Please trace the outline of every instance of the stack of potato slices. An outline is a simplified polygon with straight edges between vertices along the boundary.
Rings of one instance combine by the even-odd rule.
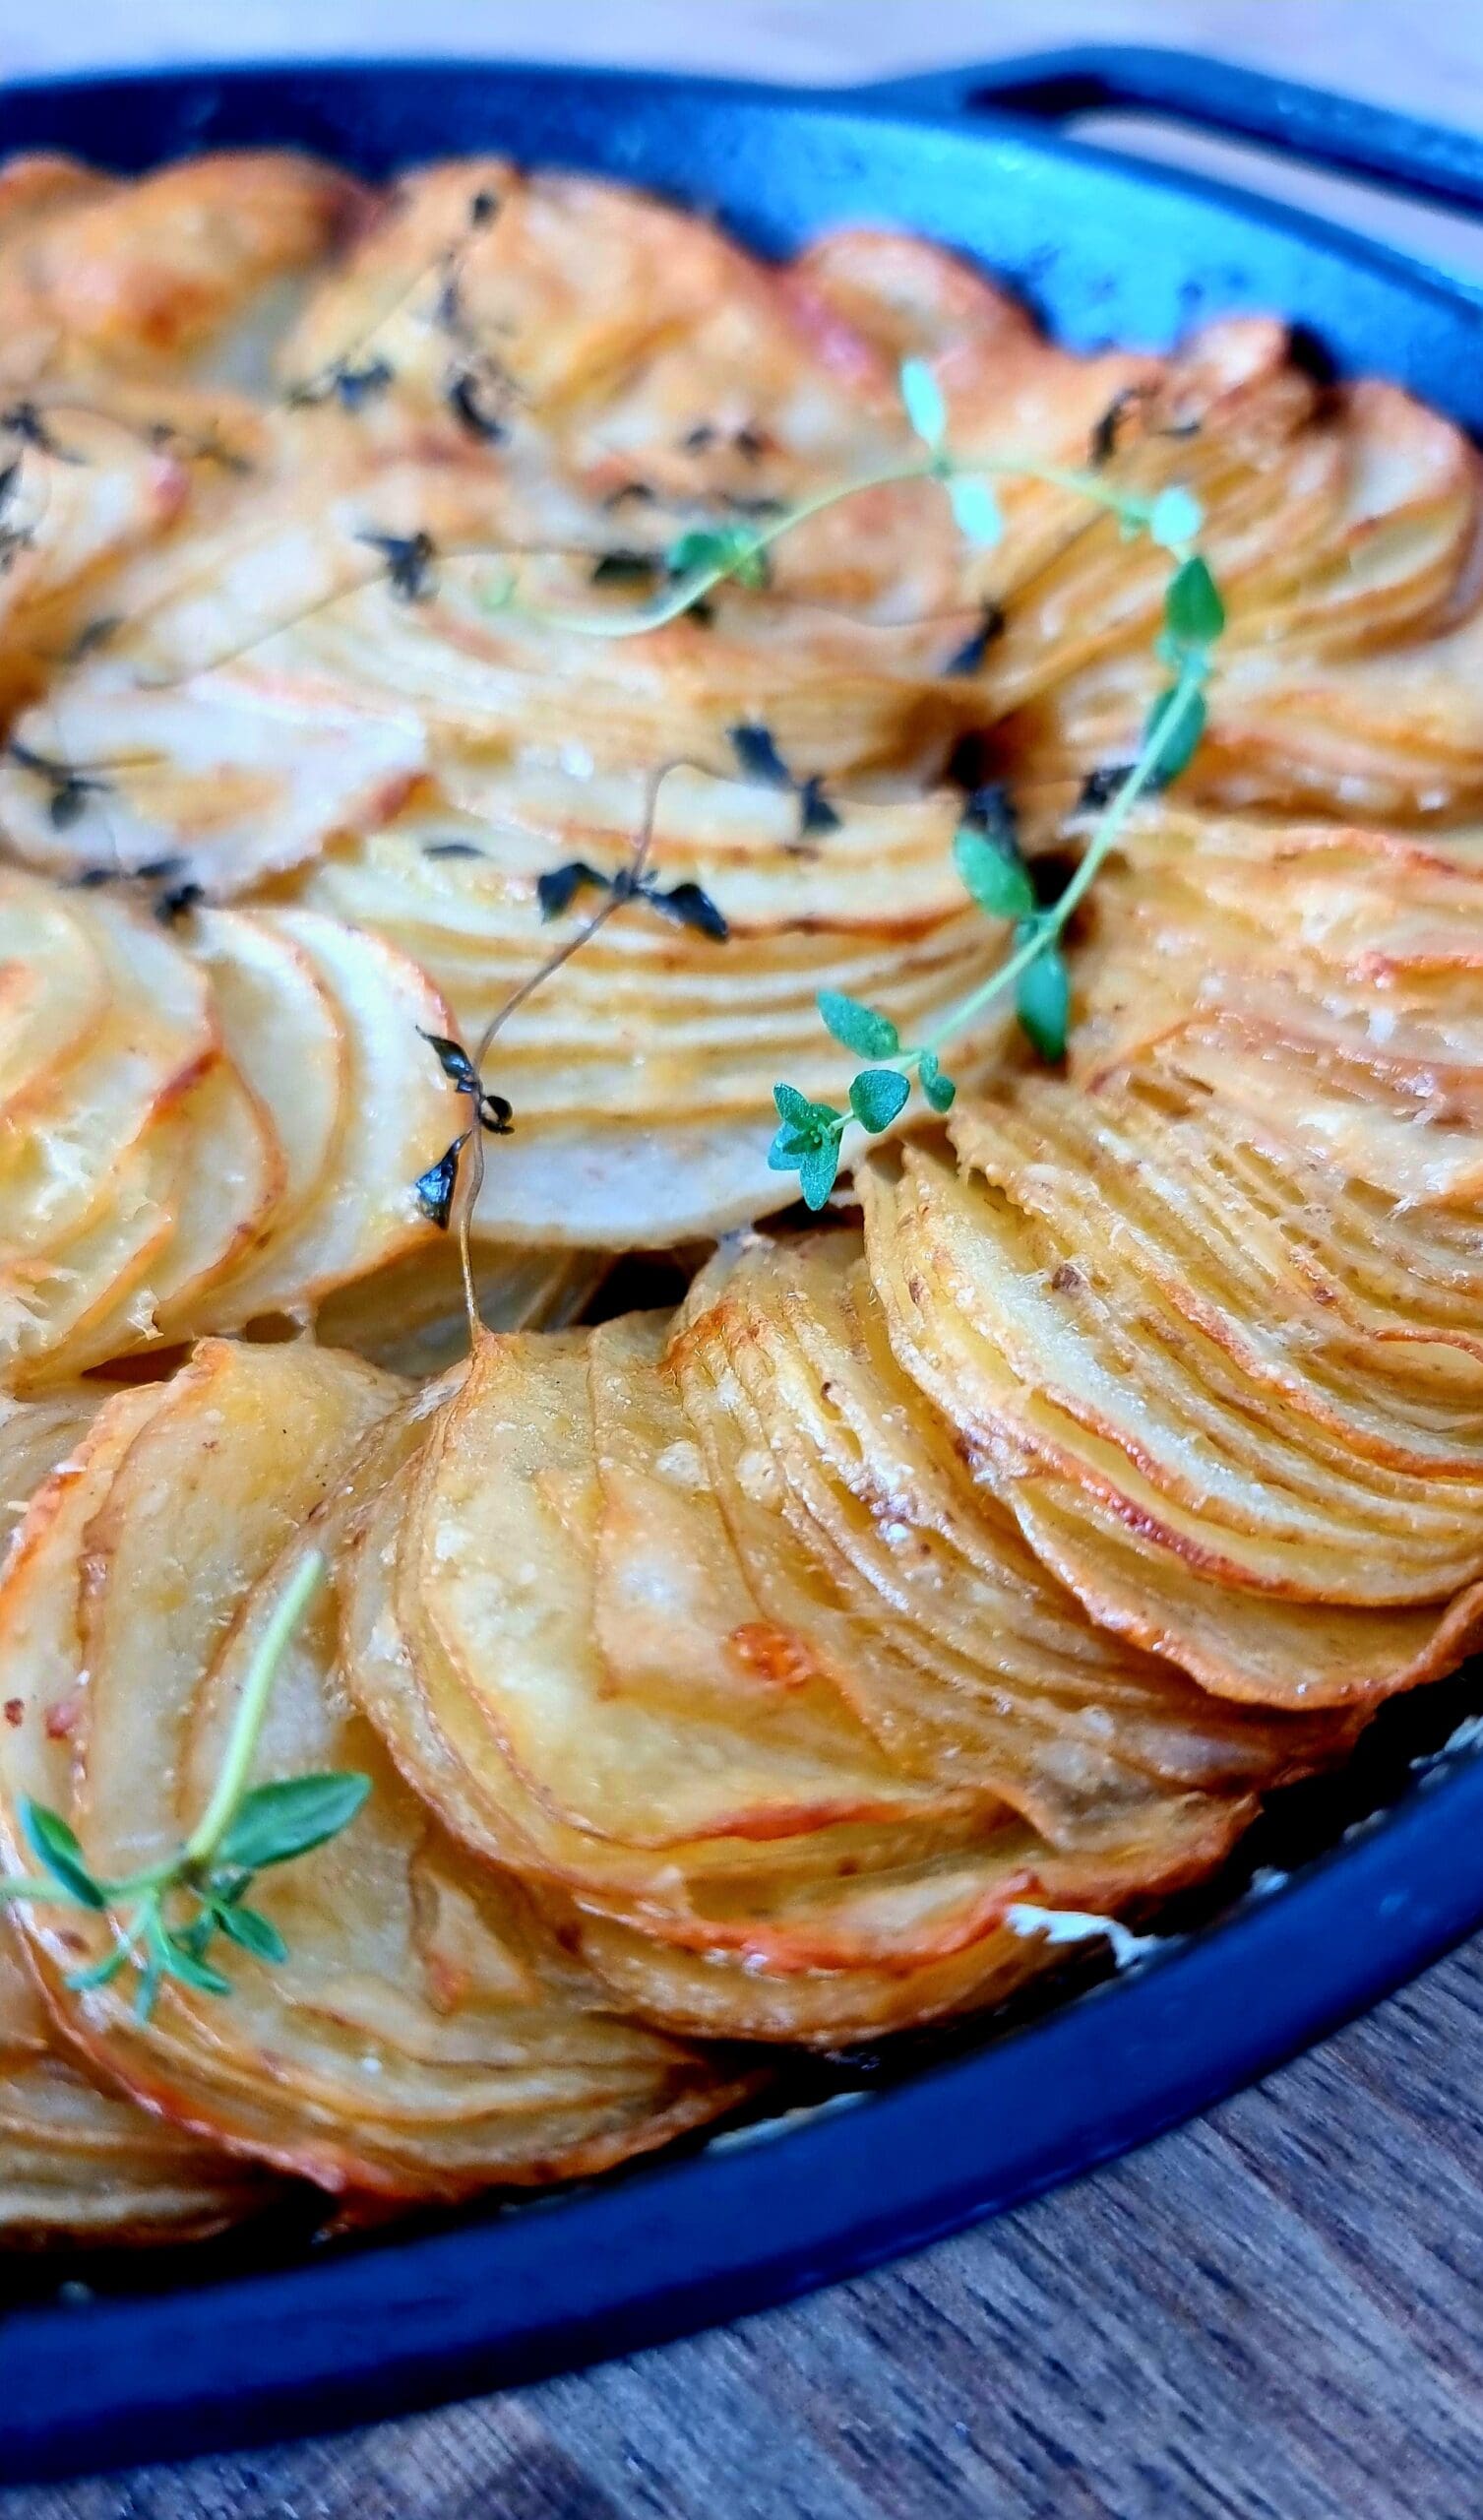
[[[643,2016],[696,2032],[830,2046],[1007,1993],[1045,1954],[1004,1921],[1017,1900],[1118,1907],[1201,1874],[1220,1858],[1265,1786],[1331,1754],[1342,1725],[1222,1708],[1159,1663],[1098,1635],[955,1459],[946,1432],[894,1366],[851,1234],[791,1249],[756,1244],[718,1285],[703,1285],[668,1354],[662,1322],[641,1316],[561,1340],[514,1336],[487,1340],[458,1397],[364,1525],[341,1638],[345,1679],[407,1774],[472,1847],[577,1906],[583,1953]]]
[[[147,911],[106,888],[61,890],[16,868],[0,871],[0,1099],[3,1103],[4,1242],[0,1270],[0,1370],[13,1388],[69,1376],[154,1342],[165,1346],[279,1311],[303,1314],[325,1295],[432,1238],[413,1185],[458,1128],[458,1101],[421,1034],[444,1035],[451,1019],[419,968],[380,940],[303,909],[213,910],[195,916],[189,953]]]
[[[522,2183],[599,2169],[721,2112],[746,2091],[746,2077],[615,2016],[596,1985],[514,1883],[471,1867],[396,1779],[336,1688],[334,1595],[304,1628],[276,1697],[262,1757],[270,1775],[345,1765],[372,1774],[375,1792],[353,1833],[265,1888],[264,1906],[289,1945],[281,1966],[242,1955],[229,2001],[174,1984],[147,2022],[118,1984],[72,1993],[67,1980],[109,1948],[104,1924],[91,1913],[28,1909],[31,1953],[68,2040],[94,2068],[163,2115],[223,2146],[362,2196],[449,2198],[493,2181]],[[20,1794],[71,1814],[100,1871],[115,1876],[168,1852],[209,1795],[254,1633],[275,1606],[303,1525],[332,1556],[357,1496],[406,1445],[398,1385],[369,1366],[327,1352],[206,1344],[175,1381],[114,1395],[54,1487],[41,1490],[21,1533],[0,1605],[1,1651],[20,1697],[20,1718],[6,1727],[4,1799],[12,1824]]]
[[[958,458],[1096,467],[1123,492],[1193,491],[1229,617],[1192,794],[1433,823],[1475,811],[1476,459],[1458,432],[1387,384],[1321,390],[1267,318],[1217,322],[1171,358],[1057,350],[990,283],[919,240],[850,231],[769,268],[702,222],[622,189],[475,159],[414,173],[380,200],[299,160],[253,162],[250,233],[224,217],[233,160],[208,158],[123,188],[53,164],[17,168],[0,262],[41,436],[17,443],[3,676],[23,707],[0,771],[0,822],[14,850],[55,875],[132,875],[162,862],[209,898],[312,908],[379,935],[422,965],[468,1044],[630,871],[651,812],[645,893],[510,1026],[498,1061],[520,1126],[485,1179],[478,1231],[528,1246],[676,1244],[761,1215],[782,1195],[761,1155],[776,1076],[837,1102],[847,1072],[813,1022],[820,980],[927,1030],[971,992],[1002,941],[965,912],[945,848],[958,802],[943,777],[971,738],[1052,814],[1125,762],[1154,690],[1165,555],[1057,479],[1003,478],[998,545],[966,543],[937,483],[885,480],[779,536],[760,585],[729,583],[640,636],[628,635],[675,585],[673,553],[908,464],[915,446],[896,387],[903,354],[928,364]],[[983,1078],[1004,1048],[997,1009],[962,1039],[959,1081]]]
[[[195,159],[135,184],[40,158],[0,170],[0,1840],[7,1872],[31,1874],[55,1819],[101,1906],[58,1881],[0,1920],[0,2238],[148,2240],[222,2228],[308,2179],[351,2220],[605,2169],[767,2099],[781,2049],[824,2051],[999,2003],[1059,1959],[1219,1868],[1266,1796],[1343,1756],[1374,1709],[1456,1667],[1483,1632],[1483,965],[1479,470],[1438,416],[1375,382],[1324,387],[1261,317],[1209,326],[1166,357],[1049,346],[1000,290],[936,246],[861,229],[766,267],[706,222],[619,187],[472,160],[420,170],[383,194],[298,158]],[[844,1142],[840,1212],[764,1239],[798,1178],[770,1169],[774,1085],[843,1111],[852,1057],[824,1030],[821,989],[910,1064],[1016,944],[969,899],[954,842],[963,823],[1014,854],[1015,819],[1051,900],[1059,861],[1107,831],[1067,932],[1072,1023],[1059,1073],[1032,1068],[1006,994],[952,1038],[956,1101]],[[370,1797],[339,1832],[256,1866],[227,1990],[199,1962],[139,1993],[123,1892],[197,1840],[283,1608],[313,1561],[327,1577],[276,1672],[254,1783],[350,1774]],[[1116,805],[1150,707],[1186,659],[1168,604],[1192,515],[1221,631],[1200,643],[1208,724],[1172,784]],[[688,1294],[578,1328],[617,1252]],[[462,1149],[490,1131],[467,1262],[451,1232]],[[994,479],[999,529],[974,536],[947,492],[976,460]],[[939,399],[953,478],[926,477]]]

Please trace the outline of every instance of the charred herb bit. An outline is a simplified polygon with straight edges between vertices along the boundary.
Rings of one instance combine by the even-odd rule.
[[[471,228],[478,230],[489,226],[497,216],[501,206],[500,198],[492,189],[484,188],[475,193],[471,198],[468,209],[468,221]]]
[[[627,504],[652,505],[656,503],[656,493],[650,485],[641,480],[635,479],[618,485],[604,496],[602,504],[607,513],[615,513]]]
[[[434,860],[482,859],[487,853],[468,841],[456,839],[423,843],[423,855]]]
[[[773,495],[746,494],[728,491],[722,494],[723,503],[727,509],[738,516],[759,522],[776,521],[788,515],[787,503]]]
[[[1003,636],[1007,626],[1007,617],[1002,607],[995,601],[984,601],[978,625],[943,667],[944,674],[949,677],[963,676],[976,672],[983,664],[988,649]]]
[[[458,1183],[461,1157],[472,1133],[471,1129],[463,1132],[454,1140],[439,1160],[418,1176],[413,1185],[413,1195],[423,1217],[440,1230],[448,1230],[453,1202]]]
[[[1133,775],[1136,764],[1130,760],[1119,764],[1102,765],[1089,772],[1084,779],[1078,799],[1078,809],[1083,811],[1100,811],[1116,798]]]
[[[799,783],[797,789],[800,810],[799,839],[816,837],[841,828],[842,818],[826,794],[823,777],[816,774]]]
[[[590,582],[594,585],[607,584],[640,586],[650,589],[657,583],[663,563],[660,556],[652,552],[630,547],[618,547],[597,555],[590,573]]]
[[[1007,855],[1020,857],[1019,813],[1007,782],[992,780],[976,785],[965,799],[959,825],[990,840]]]
[[[589,887],[607,892],[615,902],[638,900],[664,916],[721,943],[729,937],[729,924],[720,909],[699,884],[686,880],[666,890],[626,868],[611,876],[579,859],[547,871],[537,879],[537,896],[542,918],[546,920],[565,913],[581,890]]]
[[[23,460],[18,456],[0,471],[0,574],[4,574],[23,550],[29,547],[33,537],[31,527],[4,524],[5,514],[19,488]]]
[[[587,886],[609,890],[609,879],[600,871],[585,861],[575,860],[544,872],[537,879],[537,900],[541,918],[546,921],[562,914],[570,906],[582,889]]]
[[[385,358],[377,357],[359,367],[341,366],[333,375],[332,390],[343,409],[351,412],[358,411],[366,402],[389,389],[394,381],[395,371]]]
[[[36,404],[29,399],[22,399],[9,407],[0,416],[0,429],[16,437],[24,445],[54,460],[76,466],[84,466],[86,459],[74,452],[63,448],[53,435]]]
[[[445,1075],[461,1093],[474,1094],[477,1089],[477,1077],[466,1049],[457,1040],[430,1033],[419,1026],[419,1035],[431,1047]]]
[[[22,1833],[39,1868],[33,1875],[0,1878],[0,1904],[64,1903],[107,1922],[112,1943],[103,1959],[76,1970],[65,1982],[74,1992],[102,1988],[130,1970],[136,1978],[135,2018],[148,2022],[167,1980],[198,1994],[230,1995],[231,1982],[206,1958],[216,1936],[270,1965],[285,1961],[288,1949],[275,1924],[246,1901],[258,1871],[300,1858],[337,1837],[354,1820],[372,1790],[369,1777],[352,1772],[307,1775],[249,1788],[248,1781],[279,1668],[327,1568],[323,1554],[312,1549],[303,1557],[266,1624],[249,1666],[216,1786],[200,1822],[172,1856],[116,1881],[95,1875],[73,1829],[61,1815],[25,1797],[19,1811]]]
[[[473,1099],[481,1126],[492,1135],[513,1134],[513,1107],[505,1098],[484,1089],[471,1057],[463,1044],[452,1039],[432,1034],[418,1027],[420,1036],[433,1050],[445,1075],[460,1093]],[[458,1149],[467,1140],[462,1138],[450,1154],[457,1158]]]
[[[200,906],[206,897],[204,888],[198,881],[185,881],[170,887],[158,895],[153,904],[154,915],[164,926],[171,926]]]
[[[766,433],[754,424],[748,422],[735,432],[732,442],[737,452],[747,463],[758,463],[769,451],[771,442]]]
[[[250,475],[255,469],[251,460],[215,431],[191,432],[170,421],[160,420],[152,424],[149,431],[150,443],[160,450],[173,449],[189,460],[214,463],[224,472],[240,476]]]
[[[71,828],[85,814],[90,796],[110,792],[110,782],[95,775],[79,771],[66,764],[37,753],[12,738],[7,749],[18,765],[46,784],[50,789],[47,810],[52,827],[60,832]]]
[[[509,434],[507,420],[491,407],[493,398],[509,393],[508,380],[490,370],[487,364],[481,369],[470,366],[461,367],[454,372],[446,388],[446,400],[450,409],[466,432],[486,444],[497,445],[507,441]]]
[[[1146,396],[1147,388],[1134,385],[1121,390],[1095,422],[1090,435],[1088,459],[1093,469],[1100,470],[1111,461],[1116,452],[1123,425],[1130,413]]]
[[[368,401],[389,390],[395,380],[395,370],[384,357],[376,356],[357,366],[344,360],[293,389],[288,398],[292,408],[313,408],[336,400],[348,413],[358,412]]]
[[[77,662],[97,652],[109,644],[123,626],[123,615],[100,615],[82,626],[66,653],[66,662]]]
[[[641,882],[630,886],[633,897],[642,899],[662,914],[717,942],[725,942],[729,937],[729,924],[720,909],[699,884],[687,880],[665,890]]]
[[[680,441],[681,451],[690,455],[698,455],[709,451],[717,441],[719,432],[713,423],[700,422],[691,428]]]
[[[745,776],[760,783],[783,788],[793,788],[797,784],[771,731],[765,724],[742,723],[727,728],[728,739]]]
[[[400,536],[371,531],[362,533],[354,538],[382,555],[386,563],[388,582],[395,598],[413,604],[427,599],[437,591],[433,565],[437,556],[436,546],[430,535],[420,530],[411,536]]]

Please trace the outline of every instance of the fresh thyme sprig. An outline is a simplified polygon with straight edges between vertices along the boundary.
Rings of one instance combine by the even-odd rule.
[[[832,990],[821,991],[818,1002],[826,1028],[841,1045],[874,1062],[851,1080],[847,1110],[809,1098],[785,1083],[773,1088],[778,1124],[768,1156],[771,1169],[798,1174],[800,1193],[810,1210],[822,1209],[835,1184],[844,1130],[854,1121],[874,1136],[893,1125],[909,1101],[913,1072],[929,1107],[942,1114],[953,1104],[957,1087],[942,1065],[943,1048],[994,1001],[1012,990],[1020,1026],[1041,1058],[1055,1063],[1065,1055],[1072,987],[1061,939],[1143,795],[1173,779],[1189,764],[1204,731],[1212,650],[1225,625],[1224,605],[1205,559],[1191,547],[1204,517],[1192,493],[1174,485],[1150,500],[1131,500],[1097,478],[1039,467],[1032,477],[1053,479],[1118,509],[1126,533],[1143,532],[1174,556],[1156,653],[1172,676],[1149,710],[1139,752],[1113,785],[1075,873],[1053,904],[1041,904],[1009,820],[966,819],[955,837],[955,861],[967,893],[989,917],[1013,922],[1013,948],[1004,963],[912,1045],[902,1044],[895,1023],[882,1012]],[[931,372],[910,361],[902,371],[903,400],[919,436],[940,447],[946,417]],[[951,469],[945,472],[960,527],[975,540],[985,539],[991,522],[973,483]]]
[[[231,1993],[231,1982],[207,1956],[216,1936],[264,1961],[277,1964],[288,1956],[278,1929],[246,1899],[258,1871],[296,1858],[337,1836],[356,1817],[370,1791],[370,1778],[354,1772],[312,1774],[248,1789],[249,1778],[278,1669],[326,1570],[324,1556],[310,1550],[285,1588],[253,1654],[216,1786],[201,1819],[178,1850],[158,1862],[113,1881],[93,1874],[75,1832],[59,1814],[26,1797],[20,1811],[22,1830],[42,1870],[39,1876],[0,1877],[0,1903],[59,1902],[107,1918],[114,1941],[103,1959],[69,1975],[65,1983],[74,1992],[100,1987],[130,1969],[137,1977],[136,2017],[148,2022],[165,1980],[219,1997]]]
[[[926,362],[909,358],[899,371],[903,406],[924,451],[921,456],[876,470],[757,520],[687,528],[661,556],[664,586],[649,604],[594,614],[523,604],[518,598],[516,574],[510,569],[484,593],[484,608],[577,633],[610,639],[647,635],[681,618],[727,580],[755,593],[769,587],[772,548],[801,525],[870,491],[926,481],[944,485],[960,532],[969,542],[988,549],[1002,538],[1003,521],[994,485],[997,478],[1028,480],[1072,492],[1117,516],[1126,534],[1144,533],[1169,550],[1182,550],[1200,529],[1201,512],[1190,491],[1173,484],[1150,495],[1123,489],[1098,469],[1062,467],[1018,454],[981,454],[960,465],[946,446],[947,412],[940,390]]]

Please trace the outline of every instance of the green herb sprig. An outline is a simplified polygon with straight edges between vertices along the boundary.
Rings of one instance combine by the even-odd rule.
[[[1119,487],[1096,469],[1063,467],[1016,454],[984,454],[960,465],[947,447],[947,411],[938,384],[925,360],[907,359],[899,372],[905,413],[924,450],[920,456],[879,469],[754,521],[687,528],[658,558],[663,586],[649,604],[592,614],[527,605],[519,599],[516,574],[509,568],[485,590],[481,602],[489,613],[510,613],[562,630],[609,639],[648,635],[681,618],[727,580],[756,593],[769,587],[771,549],[801,525],[868,492],[927,480],[943,484],[963,537],[978,547],[991,548],[1003,537],[1003,519],[993,483],[1000,478],[1031,480],[1069,491],[1116,515],[1126,535],[1144,534],[1171,550],[1183,547],[1200,528],[1201,510],[1188,489],[1170,485],[1148,496]]]
[[[768,1155],[771,1169],[798,1174],[800,1194],[811,1211],[824,1207],[835,1184],[844,1130],[854,1121],[874,1136],[893,1125],[909,1101],[913,1074],[929,1108],[940,1114],[951,1108],[958,1089],[942,1065],[942,1049],[998,998],[1012,992],[1020,1028],[1040,1057],[1054,1063],[1065,1056],[1071,1004],[1070,977],[1062,942],[1069,921],[1090,890],[1141,797],[1174,779],[1190,762],[1206,724],[1205,687],[1226,613],[1206,560],[1191,547],[1204,517],[1193,494],[1175,485],[1150,500],[1131,500],[1091,477],[1039,467],[1032,475],[1082,489],[1119,509],[1125,532],[1145,534],[1174,557],[1156,654],[1171,675],[1149,710],[1138,755],[1116,781],[1074,875],[1054,903],[1042,904],[1007,820],[982,829],[966,819],[955,837],[954,860],[965,890],[987,916],[1012,923],[1012,950],[995,971],[913,1044],[903,1044],[889,1015],[832,990],[821,991],[817,1002],[826,1028],[840,1044],[872,1063],[852,1079],[845,1111],[781,1083],[773,1089],[778,1126]],[[944,426],[941,401],[929,372],[909,361],[902,373],[903,398],[914,426],[928,440]],[[950,473],[958,523],[976,539],[982,538],[988,515],[975,493],[964,514],[963,479]]]
[[[280,1963],[288,1953],[278,1929],[246,1897],[259,1871],[299,1858],[340,1834],[356,1817],[371,1790],[369,1777],[353,1772],[311,1774],[249,1789],[248,1780],[281,1661],[327,1570],[322,1553],[307,1553],[278,1603],[253,1655],[217,1779],[205,1813],[178,1851],[161,1861],[116,1880],[95,1875],[75,1833],[61,1815],[26,1797],[19,1810],[23,1833],[42,1871],[38,1876],[0,1877],[0,1903],[63,1902],[106,1918],[114,1940],[104,1959],[72,1973],[64,1983],[75,1992],[106,1985],[128,1970],[136,1976],[135,2017],[148,2022],[167,1979],[203,1994],[230,1995],[231,1981],[207,1957],[217,1937],[267,1963]]]

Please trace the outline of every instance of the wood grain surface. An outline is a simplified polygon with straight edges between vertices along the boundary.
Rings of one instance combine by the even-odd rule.
[[[1018,2215],[791,2308],[542,2387],[320,2444],[0,2497],[4,2520],[1474,2520],[1483,2510],[1483,1944],[1475,1944],[1311,2056],[1149,2150]],[[211,56],[414,50],[639,61],[836,82],[1088,37],[1156,40],[1245,58],[1475,127],[1483,94],[1483,6],[1472,0],[1423,12],[1391,0],[940,0],[911,11],[895,0],[731,0],[709,11],[683,0],[77,0],[50,10],[0,0],[0,73]],[[1376,221],[1426,250],[1431,233],[1387,211]],[[1445,247],[1483,270],[1477,244]]]

